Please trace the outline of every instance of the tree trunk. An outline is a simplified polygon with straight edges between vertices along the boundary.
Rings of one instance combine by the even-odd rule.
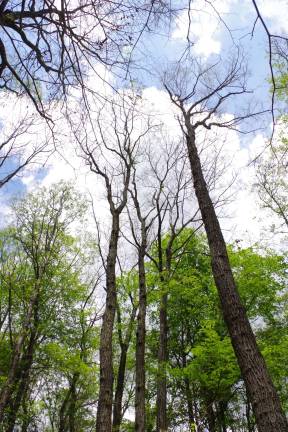
[[[18,383],[17,391],[14,399],[10,399],[9,407],[8,411],[9,411],[7,427],[7,432],[13,432],[19,409],[27,391],[28,390],[30,373],[33,362],[34,355],[35,345],[37,338],[37,330],[35,327],[32,331],[27,349],[27,351],[24,355],[22,360],[19,365],[19,372],[17,381],[15,381],[15,387]],[[38,320],[35,324],[36,328],[37,327]]]
[[[69,388],[63,401],[61,405],[60,411],[59,414],[59,425],[58,432],[65,432],[67,429],[67,416],[66,412],[70,397],[71,388],[69,386]]]
[[[120,327],[118,331],[119,335],[119,341],[121,349],[120,360],[118,370],[116,388],[114,400],[113,419],[113,432],[119,432],[122,420],[122,402],[125,384],[125,376],[127,355],[132,335],[133,325],[136,316],[137,308],[133,304],[133,307],[129,321],[128,327],[124,341],[123,341],[122,337],[122,333],[121,324],[122,326],[120,311],[119,309],[118,314],[118,323]]]
[[[139,252],[138,272],[139,278],[139,309],[137,319],[136,344],[136,378],[135,401],[135,431],[141,432],[145,432],[145,379],[145,346],[146,324],[146,286],[145,263],[146,241],[146,236],[145,227],[142,226],[142,243]]]
[[[69,432],[76,432],[75,426],[76,408],[77,395],[76,390],[76,386],[79,376],[79,372],[74,372],[72,380],[70,384],[70,398],[68,415],[69,421]]]
[[[287,420],[282,410],[280,401],[269,375],[263,358],[258,348],[257,343],[235,284],[223,236],[218,219],[205,182],[195,140],[195,131],[187,114],[185,121],[187,130],[186,137],[187,146],[195,190],[208,240],[211,256],[213,276],[218,290],[222,308],[223,316],[227,326],[242,375],[251,401],[259,432],[288,432]]]
[[[124,389],[126,362],[127,357],[128,345],[124,343],[121,346],[121,352],[119,365],[118,369],[117,382],[115,394],[113,414],[113,432],[119,432],[122,419],[122,402]]]
[[[28,432],[29,424],[30,424],[30,420],[28,411],[27,400],[27,391],[23,400],[22,400],[23,418],[22,423],[22,427],[21,432]]]
[[[106,276],[106,305],[102,325],[100,339],[100,386],[97,413],[96,426],[96,432],[111,432],[112,423],[111,419],[112,415],[113,395],[113,369],[112,346],[112,340],[113,330],[116,308],[116,278],[115,273],[118,241],[119,237],[119,212],[114,212],[112,216],[112,226],[107,259]]]
[[[218,405],[217,414],[219,425],[219,431],[222,432],[227,432],[226,419],[226,418],[227,402],[221,401],[220,401]]]
[[[190,387],[189,379],[186,376],[184,379],[186,397],[187,405],[188,417],[190,429],[191,428],[194,426],[195,426],[195,422],[193,406],[193,402],[192,393]]]
[[[157,391],[157,432],[165,432],[168,430],[167,417],[167,382],[166,373],[167,351],[167,335],[168,331],[167,320],[167,306],[168,296],[165,292],[161,299],[160,312],[160,335],[159,342],[158,359],[159,371]]]
[[[215,415],[212,403],[208,401],[206,404],[206,411],[208,426],[209,432],[216,432],[216,426]]]

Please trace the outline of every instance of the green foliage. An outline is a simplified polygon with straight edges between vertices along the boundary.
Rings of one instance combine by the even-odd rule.
[[[91,419],[90,409],[85,408],[85,402],[96,396],[98,369],[94,360],[94,353],[98,346],[98,330],[91,325],[91,318],[95,313],[91,291],[95,283],[91,273],[91,266],[97,255],[97,249],[92,238],[84,245],[84,241],[73,236],[73,224],[84,222],[85,208],[82,197],[69,185],[61,183],[49,189],[43,189],[36,193],[14,203],[15,224],[0,233],[0,258],[1,300],[0,317],[3,322],[0,341],[1,348],[0,361],[0,388],[5,382],[11,359],[12,346],[21,334],[24,339],[21,356],[25,356],[28,341],[33,331],[36,335],[33,350],[28,393],[30,398],[23,404],[18,414],[20,422],[27,415],[23,411],[27,403],[34,419],[43,417],[44,413],[57,422],[63,401],[70,390],[73,381],[76,388],[76,398],[74,410],[76,424],[88,424]],[[24,333],[23,324],[27,319],[27,311],[32,299],[36,294],[37,298],[27,329]],[[32,399],[34,391],[37,396],[37,401]],[[71,395],[66,411],[72,402]],[[51,383],[46,382],[47,376]],[[45,381],[47,386],[42,388]]]

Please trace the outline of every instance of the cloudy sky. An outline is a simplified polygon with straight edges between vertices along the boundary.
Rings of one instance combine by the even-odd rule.
[[[143,109],[148,113],[157,113],[173,134],[179,134],[174,112],[167,95],[161,88],[160,75],[170,62],[178,60],[185,50],[188,35],[193,44],[192,53],[203,62],[210,62],[220,56],[224,66],[228,55],[241,43],[249,66],[249,85],[254,91],[255,100],[265,107],[269,107],[270,99],[267,80],[269,76],[269,70],[267,48],[267,38],[259,21],[256,23],[255,32],[251,34],[256,16],[251,0],[196,0],[191,2],[190,16],[185,9],[179,12],[168,29],[162,26],[157,32],[148,31],[143,36],[135,52],[135,62],[132,66],[131,72],[137,86],[141,86],[142,92]],[[260,219],[257,198],[252,189],[254,178],[254,167],[248,163],[265,147],[269,133],[271,118],[266,118],[266,128],[248,136],[242,137],[231,131],[226,137],[223,151],[230,165],[222,180],[222,184],[228,183],[236,172],[237,181],[233,190],[232,201],[224,208],[221,221],[227,240],[241,239],[246,244],[254,244],[263,234],[271,224],[271,219],[262,211]],[[48,185],[61,180],[71,180],[82,190],[89,193],[96,198],[99,215],[104,214],[103,189],[80,157],[79,152],[72,143],[69,129],[61,116],[61,107],[55,107],[53,113],[57,138],[57,150],[47,159],[48,153],[41,157],[41,164],[35,164],[7,186],[1,189],[0,196],[2,204],[0,209],[4,223],[9,213],[9,202],[12,195],[25,193],[40,185]],[[33,115],[33,107],[24,98],[16,99],[2,94],[0,108],[1,133],[5,138],[22,117]],[[288,0],[259,0],[258,5],[271,32],[288,34]],[[29,142],[28,150],[40,144],[44,139],[49,140],[49,150],[53,147],[49,127],[41,118],[34,121],[33,131],[21,137],[21,143]],[[91,76],[91,86],[108,98],[112,97],[112,88],[103,82],[99,77]],[[97,72],[108,82],[121,86],[121,80],[117,79],[100,65]],[[76,98],[74,93],[71,103]]]

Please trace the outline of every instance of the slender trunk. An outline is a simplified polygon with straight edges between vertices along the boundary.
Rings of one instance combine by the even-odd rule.
[[[187,406],[187,410],[190,429],[193,430],[192,428],[195,428],[195,419],[194,414],[193,401],[192,392],[190,386],[189,378],[186,376],[184,379],[184,385],[186,398]],[[184,370],[187,366],[187,357],[184,351],[183,329],[182,327],[181,337],[182,347],[183,352],[182,353],[182,367]]]
[[[166,292],[161,298],[160,313],[160,333],[159,340],[158,361],[159,371],[157,391],[157,432],[165,432],[168,430],[167,413],[167,382],[166,373],[167,351],[167,336],[168,332],[167,317],[167,306],[168,296]]]
[[[76,390],[76,386],[79,376],[79,372],[74,372],[72,380],[70,384],[70,397],[68,414],[69,422],[69,432],[76,432],[75,426],[76,408],[77,395]]]
[[[138,270],[139,282],[139,309],[137,319],[136,344],[136,378],[135,401],[135,431],[141,432],[145,432],[145,425],[146,421],[145,414],[145,346],[146,324],[146,286],[145,263],[146,241],[146,237],[145,226],[142,226],[142,243],[139,252]]]
[[[227,326],[242,375],[251,401],[259,432],[288,432],[287,420],[282,410],[280,401],[269,375],[263,358],[258,348],[255,337],[238,293],[230,265],[225,243],[218,219],[205,182],[199,157],[195,142],[195,131],[187,114],[185,119],[187,130],[186,139],[189,159],[193,178],[194,186],[207,236],[211,255],[213,276],[218,290],[222,308],[223,316]]]
[[[116,280],[115,271],[117,255],[117,250],[119,235],[119,213],[115,212],[112,216],[112,224],[111,235],[109,243],[109,249],[107,258],[106,277],[106,305],[102,325],[100,339],[100,386],[97,413],[96,426],[96,432],[111,432],[112,423],[111,419],[112,415],[113,395],[113,374],[112,341],[113,330],[116,308]]]
[[[126,362],[127,357],[128,345],[124,343],[121,346],[120,362],[119,363],[116,388],[114,401],[113,418],[113,432],[119,432],[122,419],[122,402],[124,389]]]
[[[160,312],[160,331],[159,340],[158,361],[159,373],[157,391],[157,421],[156,428],[157,432],[164,432],[168,431],[167,406],[167,381],[166,366],[168,359],[168,331],[167,312],[168,294],[164,293],[161,299]],[[172,244],[176,237],[172,233],[165,252],[166,256],[166,281],[169,280],[170,270],[171,272],[172,248]],[[160,279],[163,284],[164,278],[162,273],[163,269],[162,255],[159,260]],[[159,259],[162,253],[162,247],[159,252]],[[158,242],[161,241],[158,233]]]
[[[66,422],[67,417],[66,410],[67,412],[67,407],[69,402],[71,390],[69,386],[69,390],[68,390],[64,399],[61,405],[61,406],[59,414],[59,425],[58,432],[65,432],[67,429],[67,420]]]
[[[195,426],[195,422],[193,406],[193,402],[192,393],[190,387],[189,379],[186,377],[185,379],[184,377],[185,391],[187,404],[187,408],[189,424],[191,428]]]
[[[227,432],[226,419],[225,412],[226,414],[227,406],[227,402],[221,401],[220,401],[218,405],[217,415],[218,417],[219,427],[219,431],[222,432]]]
[[[120,359],[119,364],[117,378],[116,388],[114,400],[113,419],[113,432],[119,432],[122,420],[122,402],[124,390],[125,382],[125,376],[127,355],[132,335],[133,325],[136,315],[137,307],[133,306],[133,307],[129,322],[128,327],[124,341],[122,339],[122,331],[120,330],[119,340],[121,349]],[[121,326],[120,310],[118,314],[119,325]]]
[[[22,423],[22,427],[21,432],[28,432],[29,425],[30,421],[29,416],[27,402],[27,391],[23,400],[22,400],[23,418]]]
[[[212,403],[208,401],[206,404],[206,411],[208,426],[209,432],[216,432],[216,426],[215,415]]]

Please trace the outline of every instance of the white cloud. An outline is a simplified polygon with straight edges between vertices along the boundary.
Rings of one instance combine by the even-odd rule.
[[[235,4],[236,0],[217,0],[211,3],[204,0],[195,0],[191,5],[191,9],[189,15],[187,11],[182,11],[176,20],[175,28],[172,34],[173,39],[185,41],[189,32],[189,38],[194,44],[193,50],[196,55],[201,55],[206,58],[213,54],[220,54],[222,45],[221,38],[221,32],[223,29],[223,24],[226,20],[226,17],[230,10]]]
[[[268,19],[267,23],[270,31],[276,34],[286,33],[287,35],[288,29],[288,22],[287,18],[288,14],[288,4],[287,0],[279,0],[275,1],[269,0],[258,0],[258,7],[262,16]]]

